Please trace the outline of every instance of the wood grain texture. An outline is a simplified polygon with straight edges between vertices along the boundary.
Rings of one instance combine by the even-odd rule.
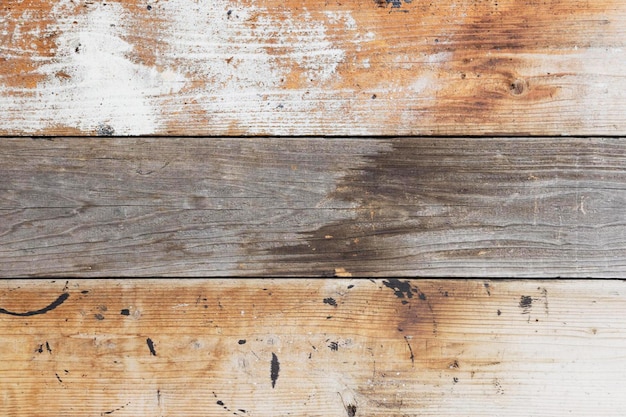
[[[617,135],[626,132],[624,83],[626,55],[626,3],[620,0],[583,1],[579,0],[443,1],[431,2],[398,0],[334,1],[300,0],[243,0],[224,2],[198,2],[194,0],[47,1],[47,0],[5,2],[0,7],[0,135],[17,135],[463,135]]]
[[[55,416],[154,416],[251,417],[322,416],[326,417],[499,416],[623,416],[626,412],[625,396],[626,283],[615,281],[468,281],[338,280],[199,280],[3,281],[0,288],[0,413],[6,417]],[[6,314],[38,311],[64,294],[67,299],[45,313],[23,316]]]
[[[4,139],[0,165],[0,273],[4,276],[214,275],[397,276],[577,276],[620,277],[626,275],[626,225],[623,209],[626,199],[626,143],[620,139],[586,138],[477,138],[339,139],[291,138],[278,139],[162,138],[57,138],[52,140]]]

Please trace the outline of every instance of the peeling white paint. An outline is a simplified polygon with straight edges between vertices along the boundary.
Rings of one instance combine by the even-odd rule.
[[[129,23],[129,15],[119,3],[92,4],[86,13],[65,19],[59,19],[60,23],[50,29],[58,32],[56,55],[53,61],[38,68],[36,72],[46,77],[31,94],[10,95],[6,88],[0,92],[0,108],[13,114],[3,121],[3,128],[14,129],[30,133],[39,131],[54,126],[63,126],[106,135],[127,135],[150,134],[158,132],[160,111],[158,104],[160,96],[175,93],[181,89],[185,80],[183,76],[170,70],[160,72],[155,68],[131,62],[133,46],[124,40]],[[56,13],[62,14],[66,3],[60,3],[55,9]]]
[[[347,11],[326,11],[324,12],[330,24],[343,24],[346,30],[357,30],[357,24],[355,20],[352,16],[351,12]]]
[[[255,1],[224,3],[171,0],[153,4],[151,12],[164,18],[151,22],[156,25],[155,66],[146,66],[130,41],[140,26],[146,23],[124,7],[123,3],[85,3],[81,7],[69,0],[60,0],[52,10],[52,22],[44,32],[58,34],[54,59],[45,59],[35,72],[44,78],[35,88],[9,87],[0,83],[0,111],[4,115],[0,129],[34,134],[51,128],[76,129],[85,133],[124,135],[158,134],[165,130],[168,120],[185,121],[197,125],[205,120],[211,125],[203,130],[224,134],[232,125],[249,134],[287,134],[307,131],[307,125],[318,126],[321,118],[344,109],[347,103],[333,86],[339,81],[338,66],[346,60],[346,52],[335,45],[329,30],[354,31],[355,39],[364,37],[356,29],[356,22],[348,10],[331,13],[269,9],[257,6]],[[190,102],[197,106],[191,112],[186,104]],[[13,36],[22,36],[18,28]]]
[[[335,46],[328,38],[324,21],[314,19],[308,12],[293,17],[292,12],[284,11],[282,16],[274,10],[238,3],[227,5],[189,0],[173,0],[159,4],[158,10],[168,16],[160,43],[166,48],[158,63],[169,67],[174,65],[191,80],[198,80],[201,85],[184,91],[208,114],[209,123],[235,124],[250,134],[272,133],[285,134],[301,131],[303,124],[284,123],[296,113],[309,115],[313,111],[326,112],[341,104],[323,99],[324,84],[338,78],[337,67],[345,58],[345,52]],[[283,87],[293,71],[301,74],[299,81],[306,88],[298,89],[287,89]],[[184,107],[180,106],[179,111],[184,112]]]

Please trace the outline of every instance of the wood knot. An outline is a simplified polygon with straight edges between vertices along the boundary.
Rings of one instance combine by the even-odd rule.
[[[526,81],[522,79],[517,79],[511,83],[510,86],[510,90],[511,94],[515,96],[519,96],[525,93],[528,89],[528,85]]]

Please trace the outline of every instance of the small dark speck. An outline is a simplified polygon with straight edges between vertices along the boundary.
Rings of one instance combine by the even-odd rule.
[[[43,353],[43,344],[40,344],[37,350],[38,353]]]
[[[333,351],[338,351],[338,346],[339,348],[338,342],[331,342],[328,347]]]
[[[277,357],[275,353],[272,353],[271,367],[270,372],[271,370],[270,376],[271,380],[272,388],[275,388],[276,382],[278,378],[280,370],[280,364]]]
[[[356,405],[352,404],[350,404],[346,406],[345,407],[348,417],[355,417],[356,415],[357,409]]]
[[[48,342],[46,341],[45,345],[46,349],[49,352],[47,353],[52,353],[52,350]]]
[[[354,288],[354,285],[350,284],[352,285],[348,285],[347,288],[347,289],[351,289]]]
[[[83,290],[82,289],[81,294],[87,294],[90,292],[87,290]]]
[[[231,16],[232,14],[232,10],[228,10],[227,13],[228,16]]]
[[[409,302],[405,300],[403,300],[400,302],[404,305],[408,304]]]
[[[153,356],[157,356],[154,345],[154,343],[151,338],[147,338],[146,341],[149,348],[150,354]]]
[[[418,295],[418,296],[420,300],[425,301],[427,298],[425,294],[420,291]]]
[[[371,97],[371,99],[376,99],[377,97],[376,93],[375,95],[374,93]]]
[[[215,403],[217,403],[217,405],[224,406],[224,405],[223,401],[219,400]]]
[[[121,315],[125,316],[129,316],[130,314],[130,313],[129,309],[122,309],[120,313]]]
[[[453,380],[454,383],[458,383],[459,379],[456,377],[454,377]]]
[[[99,313],[94,315],[95,318],[100,321],[104,320],[105,317],[101,314]]]
[[[55,373],[55,375],[58,381],[62,383],[63,382],[58,374],[59,373]]]
[[[497,311],[497,315],[499,316],[503,313],[500,312],[502,311],[498,309]]]
[[[239,412],[243,413],[247,413],[248,412],[244,409],[238,409]]]
[[[152,6],[151,5],[147,5],[147,9],[148,11],[152,10]]]
[[[242,345],[246,343],[246,340],[244,339],[240,339],[238,342],[239,345]]]
[[[520,298],[519,307],[524,309],[528,309],[532,307],[532,304],[533,300],[531,296],[521,296]]]
[[[326,298],[322,301],[326,304],[336,307],[337,305],[336,300],[332,298]]]

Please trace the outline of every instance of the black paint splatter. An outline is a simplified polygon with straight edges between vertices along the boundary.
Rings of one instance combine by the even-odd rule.
[[[238,342],[239,345],[242,345],[246,343],[246,339],[240,339]]]
[[[61,383],[63,382],[58,374],[59,373],[55,373],[55,375],[58,381]]]
[[[218,399],[217,395],[214,391],[212,393],[216,399],[216,404],[221,407],[225,410],[229,412],[232,412],[233,415],[238,416],[243,415],[240,413],[247,414],[247,410],[241,408],[234,411],[227,406],[222,400]]]
[[[280,368],[280,364],[277,357],[275,353],[272,353],[271,367],[271,371],[270,375],[272,384],[272,388],[274,388],[279,375]]]
[[[330,343],[328,347],[333,351],[338,351],[339,346],[338,342],[334,342],[334,341]]]
[[[98,313],[94,315],[95,318],[100,321],[104,320],[105,318],[102,314]]]
[[[22,313],[9,311],[3,308],[0,308],[0,313],[6,314],[14,316],[25,317],[42,314],[44,314],[56,308],[66,301],[69,296],[69,293],[63,293],[53,302],[49,305],[41,309]]]
[[[356,405],[352,404],[349,404],[345,406],[345,407],[348,417],[355,417],[356,415],[357,408]]]
[[[150,339],[152,338],[147,338],[146,341],[149,348],[150,354],[153,356],[157,356],[154,345],[154,342]]]
[[[532,297],[528,296],[521,296],[520,298],[519,307],[526,310],[531,308],[533,300]]]
[[[412,348],[410,344],[409,339],[407,336],[404,336],[404,338],[406,342],[410,352],[410,359],[412,363],[413,366],[414,364],[414,354]]]
[[[45,345],[47,352],[51,354],[52,352],[52,350],[48,342],[46,340]]]
[[[114,412],[119,411],[123,409],[131,403],[129,402],[124,405],[115,409],[106,412],[102,412],[101,415],[101,416],[113,414]]]
[[[129,316],[130,314],[130,313],[129,309],[122,309],[120,313],[121,315],[125,316]]]
[[[410,3],[413,1],[412,0],[374,0],[376,4],[380,7],[384,7],[390,4],[392,8],[400,8],[402,5],[403,1],[405,2],[403,3]]]
[[[408,281],[401,281],[397,279],[391,279],[382,282],[385,286],[393,290],[395,295],[399,298],[413,298],[413,292],[417,292],[415,288],[411,287],[410,282]]]
[[[332,298],[328,297],[330,298],[326,298],[322,301],[326,304],[336,307],[337,305],[336,300]]]

